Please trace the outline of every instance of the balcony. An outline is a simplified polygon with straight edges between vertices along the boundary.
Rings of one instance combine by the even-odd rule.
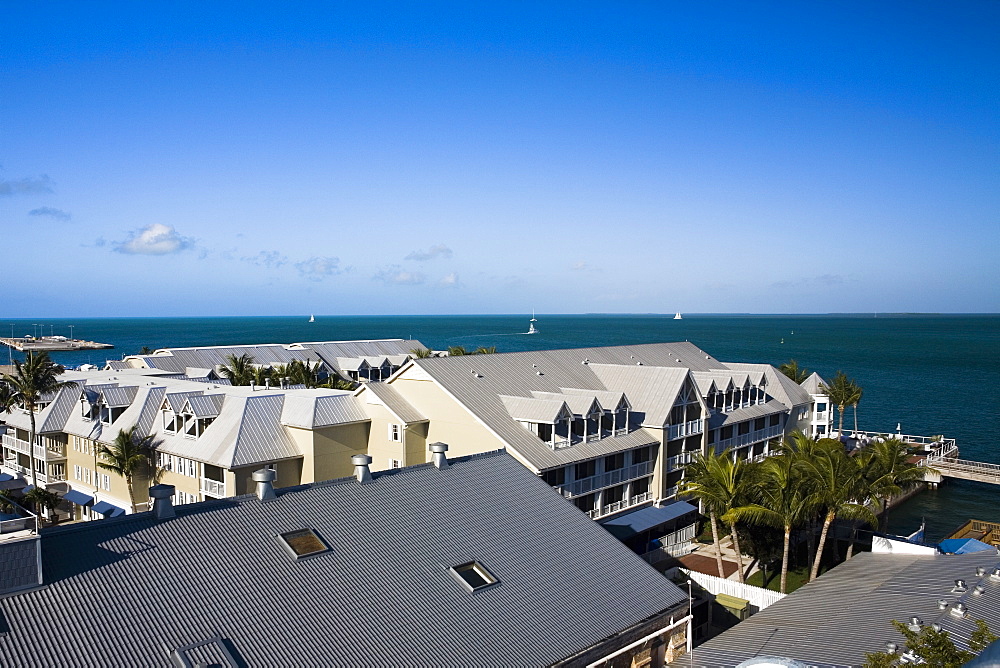
[[[633,496],[631,499],[627,499],[600,507],[601,508],[588,511],[588,515],[593,519],[601,518],[638,505],[651,500],[652,496],[650,492],[645,493]]]
[[[651,461],[647,461],[571,482],[557,488],[563,495],[570,498],[588,493],[595,490],[616,485],[628,481],[644,477],[651,474],[653,465]]]
[[[667,469],[668,471],[677,469],[689,463],[694,460],[699,451],[685,451],[678,455],[666,459]]]
[[[47,447],[36,445],[34,449],[34,454],[35,458],[45,461],[55,458],[65,458],[65,446],[61,444],[55,444]],[[30,453],[28,441],[16,438],[13,434],[4,434],[2,440],[3,446],[9,449],[27,455]]]
[[[222,498],[226,497],[226,487],[224,482],[217,481],[203,478],[201,481],[201,493],[218,498]]]
[[[702,433],[704,429],[703,419],[698,419],[675,425],[669,425],[666,429],[666,440],[672,440]]]
[[[3,467],[9,471],[14,475],[20,475],[30,482],[32,478],[31,468],[20,465],[16,460],[3,460]],[[40,471],[37,474],[37,479],[40,484],[45,485],[55,482],[66,481],[65,475],[53,474],[47,475]]]
[[[734,436],[730,438],[717,442],[712,445],[717,453],[729,448],[737,448],[761,441],[779,437],[783,435],[783,429],[781,425],[777,425],[760,430],[753,431],[746,434]]]

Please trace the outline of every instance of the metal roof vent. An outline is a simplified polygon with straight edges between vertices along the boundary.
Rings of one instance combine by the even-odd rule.
[[[921,631],[922,625],[922,621],[918,616],[913,616],[910,618],[910,622],[907,627],[910,631],[917,632]]]
[[[951,615],[961,618],[965,617],[967,613],[967,607],[961,602],[957,602],[950,611]]]
[[[984,576],[986,571],[985,567],[981,566],[977,566],[976,569],[976,574],[979,578],[980,577]]]
[[[430,444],[429,449],[432,453],[432,461],[435,467],[439,469],[443,469],[449,467],[449,462],[445,453],[447,452],[449,446],[447,444],[440,442],[437,442]]]
[[[249,385],[251,392],[255,392],[256,390],[256,386],[254,381],[250,381]]]
[[[938,602],[938,608],[939,610],[943,610],[947,609],[948,605],[948,604],[947,600],[943,599],[939,599]]]
[[[351,456],[351,461],[355,468],[354,473],[357,480],[361,483],[369,483],[373,481],[369,466],[372,461],[372,457],[366,454],[360,454]]]
[[[894,654],[898,648],[897,643],[891,641],[886,643],[886,651],[890,654]]]
[[[257,483],[256,488],[256,495],[262,501],[267,501],[277,499],[273,486],[273,482],[276,478],[276,472],[271,469],[265,468],[252,472],[252,480]]]
[[[931,626],[932,630],[938,633],[942,631],[942,625],[938,623],[933,623]]]
[[[965,581],[961,579],[955,579],[955,585],[952,590],[952,592],[957,593],[963,593],[967,591],[967,586]]]
[[[994,581],[1000,581],[1000,566],[996,567],[996,569],[995,567],[990,575],[990,579]]]
[[[985,587],[981,584],[977,584],[973,589],[973,593],[978,596],[978,595],[982,595],[985,591]]]
[[[643,363],[641,361],[637,361],[636,364],[636,365],[641,366]]]
[[[265,388],[269,390],[270,388],[270,378],[268,377],[264,378]]]
[[[174,485],[159,484],[149,488],[149,495],[153,500],[153,506],[152,511],[156,520],[163,520],[172,518],[176,516],[172,503],[172,497],[176,491]]]
[[[540,371],[536,371],[536,374],[540,376],[544,375],[544,373],[543,372],[539,370]]]

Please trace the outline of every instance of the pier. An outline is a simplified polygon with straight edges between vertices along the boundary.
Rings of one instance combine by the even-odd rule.
[[[110,349],[115,347],[111,344],[90,341],[73,339],[59,336],[36,338],[31,337],[17,338],[0,338],[0,343],[21,352],[37,352],[44,351],[48,352],[61,351],[89,350]]]
[[[953,457],[942,457],[928,456],[925,460],[925,465],[935,470],[943,477],[949,477],[1000,485],[1000,465],[989,463],[964,460]]]

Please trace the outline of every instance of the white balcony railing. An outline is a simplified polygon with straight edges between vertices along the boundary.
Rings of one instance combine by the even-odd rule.
[[[668,471],[677,469],[689,463],[694,460],[699,451],[685,451],[678,455],[666,458],[666,462]]]
[[[652,499],[650,491],[645,493],[636,495],[629,499],[624,499],[620,501],[602,506],[601,508],[588,511],[588,515],[593,519],[597,519],[643,503]]]
[[[759,430],[753,431],[746,434],[738,435],[717,442],[712,445],[716,452],[720,452],[728,448],[736,448],[745,446],[753,443],[778,437],[783,434],[783,428],[779,425],[778,425]]]
[[[669,425],[666,430],[667,434],[667,440],[674,440],[680,438],[702,433],[704,429],[704,422],[701,418],[676,425]]]
[[[557,488],[564,496],[573,497],[585,494],[598,489],[611,486],[650,475],[652,471],[652,462],[648,461],[600,474],[568,483]]]
[[[56,458],[65,458],[65,447],[61,444],[54,444],[47,447],[36,445],[34,449],[34,456],[38,459],[44,460]],[[13,434],[4,434],[2,441],[4,447],[26,455],[30,453],[28,441],[16,438]]]
[[[221,498],[226,496],[226,487],[224,482],[217,481],[203,478],[201,481],[201,491],[206,494]]]

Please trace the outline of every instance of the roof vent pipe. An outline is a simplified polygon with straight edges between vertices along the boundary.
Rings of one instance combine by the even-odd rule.
[[[981,595],[986,592],[985,591],[985,587],[981,584],[977,584],[972,592],[976,595]]]
[[[960,618],[965,617],[967,609],[965,605],[961,602],[957,602],[952,608],[950,612],[953,615]]]
[[[250,381],[249,385],[251,392],[255,392],[256,391],[256,387],[254,381]]]
[[[955,579],[955,586],[953,591],[959,592],[963,592],[967,590],[966,582],[961,579]]]
[[[947,609],[948,605],[948,604],[947,600],[943,599],[939,599],[938,602],[938,608],[939,610],[943,610]]]
[[[439,469],[443,469],[449,467],[449,462],[445,453],[447,452],[449,446],[447,444],[440,442],[437,442],[430,444],[429,449],[432,453],[432,462],[435,467]]]
[[[889,654],[894,654],[898,648],[898,645],[894,642],[886,642],[886,649]]]
[[[985,575],[985,567],[981,566],[977,566],[976,569],[976,576],[981,577]]]
[[[252,472],[252,480],[256,483],[256,495],[262,501],[267,501],[277,499],[272,482],[276,479],[276,471],[267,468]]]
[[[265,383],[265,387],[268,391],[270,388],[270,379],[271,378],[267,377],[264,379]]]
[[[351,456],[351,461],[355,468],[354,473],[357,480],[361,483],[368,483],[373,481],[369,466],[373,458],[366,454],[360,454]]]
[[[917,632],[921,631],[922,624],[922,620],[916,616],[912,616],[909,623],[908,628],[910,631]]]
[[[159,484],[149,488],[149,497],[153,499],[152,511],[156,520],[164,520],[176,517],[176,514],[172,502],[172,497],[176,491],[174,485]]]
[[[996,569],[995,567],[990,576],[990,579],[996,581],[1000,581],[1000,566],[996,567]]]

